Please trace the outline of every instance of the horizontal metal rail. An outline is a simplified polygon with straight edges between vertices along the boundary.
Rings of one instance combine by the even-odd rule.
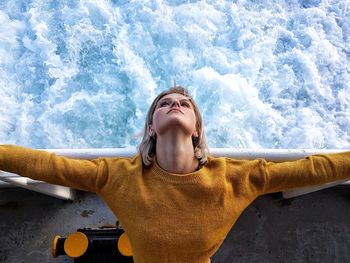
[[[318,150],[312,149],[245,149],[223,148],[211,148],[209,153],[213,156],[220,156],[238,159],[253,159],[262,158],[270,161],[279,162],[295,160],[316,154],[325,154],[349,151],[342,149],[322,149]],[[0,172],[0,187],[12,187],[17,186],[36,191],[63,199],[73,200],[75,197],[75,193],[71,188],[48,184],[43,182],[21,177],[17,175],[3,172]],[[58,155],[79,159],[93,159],[103,157],[133,157],[137,152],[136,148],[99,148],[97,149],[43,149],[46,151],[55,153]],[[344,180],[319,186],[305,187],[289,191],[283,192],[283,197],[288,198],[312,192],[340,184],[350,184],[350,181]]]

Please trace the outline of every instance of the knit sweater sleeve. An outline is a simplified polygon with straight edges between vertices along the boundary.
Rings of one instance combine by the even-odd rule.
[[[0,145],[0,170],[13,173],[33,179],[44,181],[49,183],[67,186],[77,189],[95,192],[103,185],[106,180],[106,173],[102,159],[90,160],[84,160],[72,159],[56,155],[54,153],[11,145]]]
[[[267,193],[283,191],[290,189],[306,186],[326,184],[326,183],[350,178],[350,152],[343,152],[343,153],[319,155],[314,155],[295,161],[282,162],[278,163],[268,162],[261,160],[261,166],[263,170],[265,181],[263,193]]]

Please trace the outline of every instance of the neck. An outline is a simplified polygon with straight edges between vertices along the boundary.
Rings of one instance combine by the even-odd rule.
[[[194,152],[191,136],[183,136],[180,134],[168,134],[157,137],[156,154],[157,164],[163,169],[167,171],[172,173],[183,174],[190,173],[196,171],[198,167],[198,161],[195,157]]]

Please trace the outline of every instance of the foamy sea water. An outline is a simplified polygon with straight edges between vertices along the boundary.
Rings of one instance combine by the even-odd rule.
[[[173,85],[173,81],[188,88],[198,103],[203,114],[210,147],[260,148],[350,148],[350,0],[234,1],[147,1],[143,0],[127,1],[57,1],[1,0],[0,8],[0,143],[9,143],[38,148],[92,148],[136,146],[141,138],[134,136],[142,131],[146,112],[154,96],[164,89]]]

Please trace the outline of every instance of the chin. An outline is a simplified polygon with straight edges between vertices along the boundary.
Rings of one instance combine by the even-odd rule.
[[[166,121],[168,122],[163,123],[163,125],[159,126],[157,130],[158,130],[157,134],[161,135],[170,131],[172,132],[176,132],[176,130],[181,130],[187,134],[187,133],[191,135],[195,129],[195,127],[193,124],[189,124],[185,122],[173,118],[173,119]]]

